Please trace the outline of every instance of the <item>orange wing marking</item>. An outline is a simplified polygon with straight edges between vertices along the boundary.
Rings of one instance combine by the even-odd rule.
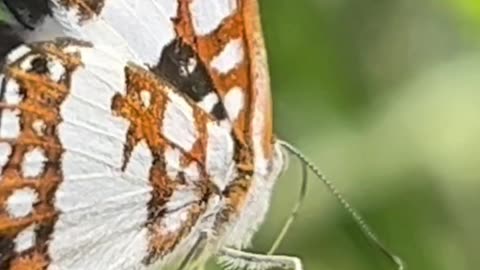
[[[21,100],[17,105],[7,104],[3,95],[0,104],[1,111],[13,110],[18,112],[20,132],[17,138],[0,138],[0,142],[10,144],[11,152],[6,163],[3,167],[0,184],[0,236],[10,248],[2,250],[2,260],[0,264],[0,269],[43,269],[50,262],[47,252],[50,235],[53,231],[55,221],[58,214],[54,205],[54,194],[63,177],[60,168],[61,158],[63,150],[56,129],[61,120],[59,112],[61,104],[68,94],[72,74],[81,64],[79,55],[72,53],[65,53],[64,48],[75,43],[65,40],[56,44],[42,43],[31,45],[31,52],[8,65],[4,70],[5,80],[13,80],[19,85]],[[37,197],[30,213],[25,216],[15,217],[8,212],[8,201],[14,192],[28,187],[33,190]],[[32,64],[24,62],[40,58],[41,62],[55,61],[63,67],[65,72],[58,82],[53,81],[46,70],[35,69]],[[37,176],[27,178],[24,174],[31,164],[24,164],[27,154],[34,149],[40,149],[45,159]],[[35,245],[20,253],[15,250],[14,239],[24,230],[30,226],[34,226],[35,237],[34,241]],[[31,66],[32,70],[23,70],[21,66]],[[2,89],[3,94],[10,89]],[[4,83],[3,88],[9,85]]]
[[[148,206],[149,217],[146,225],[149,231],[150,237],[149,255],[144,259],[145,264],[149,264],[170,253],[189,233],[205,210],[205,202],[211,193],[208,177],[204,169],[206,139],[203,135],[199,137],[191,150],[187,151],[174,144],[163,136],[161,128],[163,123],[165,109],[168,102],[172,102],[168,97],[168,91],[176,91],[167,84],[149,72],[139,67],[130,65],[125,68],[127,90],[125,96],[118,94],[113,98],[112,107],[114,114],[127,119],[130,123],[124,153],[125,158],[124,165],[127,164],[131,151],[139,141],[145,140],[155,158],[151,167],[149,180],[153,188],[151,201]],[[180,229],[173,232],[166,230],[164,223],[168,216],[176,213],[168,213],[167,204],[171,201],[173,193],[193,185],[198,201],[186,207],[186,219],[182,220]],[[180,172],[175,179],[170,179],[166,172],[166,161],[164,155],[167,148],[177,148],[181,153],[181,167],[185,168],[193,163],[200,171],[199,179],[193,184],[186,181],[184,174]],[[190,104],[194,110],[195,124],[198,130],[204,130],[207,122],[211,121],[208,115],[191,102]]]

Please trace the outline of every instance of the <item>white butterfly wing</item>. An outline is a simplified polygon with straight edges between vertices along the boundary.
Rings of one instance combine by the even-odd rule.
[[[163,47],[175,38],[174,26],[172,20],[176,16],[177,8],[177,0],[171,0],[157,1],[153,0],[131,1],[124,0],[108,1],[68,1],[53,0],[51,7],[54,18],[59,22],[67,36],[89,41],[97,45],[106,45],[125,55],[142,63],[152,64],[158,62]]]
[[[230,180],[229,169],[233,154],[233,143],[230,133],[175,90],[147,70],[111,53],[109,48],[67,39],[21,46],[10,53],[2,76],[0,138],[0,160],[3,164],[0,185],[0,194],[7,194],[6,198],[0,196],[0,234],[5,252],[0,255],[0,266],[7,270],[14,265],[46,264],[52,269],[141,269],[151,264],[181,260],[188,252],[201,231],[213,227],[212,218],[219,205],[219,197],[211,188],[209,175]]]
[[[152,188],[148,181],[149,170],[153,160],[151,152],[145,143],[139,143],[132,152],[126,167],[122,168],[124,160],[123,150],[129,125],[126,120],[115,116],[111,113],[111,102],[115,94],[125,94],[125,60],[114,57],[104,50],[96,49],[69,41],[57,44],[48,43],[20,49],[9,56],[10,63],[6,68],[4,82],[4,101],[8,108],[2,110],[1,140],[13,149],[4,167],[0,189],[12,198],[6,202],[7,212],[2,224],[14,232],[16,242],[26,230],[20,223],[29,224],[28,228],[35,228],[36,232],[24,237],[22,250],[35,249],[40,258],[48,253],[49,269],[140,269],[142,260],[146,256],[148,245],[146,224],[148,203]],[[15,187],[26,185],[35,196],[21,195]],[[37,249],[43,245],[49,250],[44,255]],[[40,231],[48,226],[49,233]],[[20,246],[15,242],[15,251]]]
[[[193,0],[89,1],[68,1],[52,0],[52,12],[56,26],[42,25],[44,31],[50,35],[76,37],[107,49],[103,53],[81,50],[86,60],[71,81],[71,92],[62,103],[62,109],[58,114],[67,121],[57,123],[63,137],[60,141],[66,149],[63,155],[67,182],[62,182],[56,194],[59,209],[63,211],[54,223],[57,234],[47,246],[53,252],[51,264],[60,269],[86,269],[102,267],[106,269],[134,269],[143,265],[145,257],[138,254],[155,253],[147,261],[158,259],[175,250],[184,255],[189,251],[189,244],[178,247],[177,238],[190,237],[199,230],[196,222],[206,215],[212,216],[217,211],[199,200],[206,197],[205,189],[213,184],[223,192],[235,184],[235,164],[233,157],[232,127],[245,133],[235,133],[239,140],[251,145],[236,145],[240,150],[253,149],[255,157],[246,162],[253,161],[255,181],[236,196],[240,198],[247,196],[245,206],[226,206],[241,215],[226,242],[239,248],[248,245],[251,237],[263,219],[276,173],[271,177],[272,160],[272,145],[270,99],[265,58],[255,1],[220,0],[216,1]],[[160,133],[166,137],[163,144],[182,152],[178,159],[164,148],[167,170],[171,166],[176,177],[180,171],[189,184],[171,189],[168,185],[154,187],[167,192],[168,204],[157,203],[167,209],[161,219],[155,220],[153,229],[159,236],[154,246],[146,239],[144,227],[138,226],[149,221],[146,212],[137,207],[148,203],[151,188],[144,181],[145,168],[141,165],[123,166],[125,154],[123,145],[127,145],[126,133],[130,132],[128,123],[112,116],[112,98],[118,94],[124,95],[126,58],[138,63],[157,64],[164,48],[169,44],[185,46],[171,46],[174,61],[188,55],[187,60],[195,60],[193,65],[169,66],[176,71],[188,71],[174,87],[184,95],[164,97],[173,102],[161,104],[167,118],[152,117],[162,123]],[[146,164],[156,162],[149,150],[136,141],[135,147],[130,149],[129,164]],[[188,79],[192,82],[212,82],[213,86],[204,87],[202,95],[189,93],[181,84]],[[139,97],[126,100],[136,106],[139,101],[148,104],[140,93]],[[204,67],[205,73],[194,73],[200,59]],[[200,109],[184,98],[185,94],[198,103]],[[213,182],[193,185],[187,181],[193,180]],[[228,119],[231,123],[221,126],[215,121]],[[59,77],[58,70],[50,74],[56,81]],[[21,235],[23,228],[18,227],[14,237]],[[108,185],[115,179],[121,183],[117,186]],[[224,105],[223,111],[216,110],[217,104]],[[176,47],[181,49],[178,55],[174,55]],[[71,48],[64,48],[63,53],[69,53]],[[177,78],[179,74],[174,74],[167,79]],[[71,236],[79,235],[69,243]],[[194,121],[203,124],[192,126]],[[198,172],[199,167],[208,172]],[[182,158],[189,152],[189,159]],[[198,85],[193,84],[194,91]]]
[[[51,268],[66,269],[121,269],[138,268],[147,251],[147,230],[144,226],[147,220],[147,211],[146,206],[150,198],[151,187],[148,181],[150,166],[153,160],[152,155],[145,143],[141,143],[133,150],[131,158],[126,168],[122,172],[123,152],[129,123],[125,120],[111,114],[112,97],[117,93],[125,94],[125,77],[123,69],[127,62],[96,48],[80,48],[83,66],[77,70],[72,78],[69,94],[64,101],[60,110],[63,122],[57,127],[62,145],[65,150],[62,159],[63,180],[56,193],[55,205],[61,211],[48,249],[52,260]]]

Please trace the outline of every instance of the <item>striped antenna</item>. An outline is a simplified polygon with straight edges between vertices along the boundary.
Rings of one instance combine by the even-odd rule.
[[[306,168],[308,168],[318,179],[322,181],[330,192],[342,206],[350,215],[368,240],[396,266],[398,270],[405,270],[405,265],[401,258],[396,255],[385,246],[373,232],[364,219],[351,205],[337,189],[333,183],[323,175],[319,169],[302,153],[296,148],[287,142],[283,141],[280,141],[280,145],[290,153],[298,158],[303,165],[304,170],[302,179],[302,191],[298,201],[294,208],[281,233],[272,247],[271,251],[277,247],[297,213],[305,196],[303,189],[304,187],[306,190],[306,181],[307,177]]]

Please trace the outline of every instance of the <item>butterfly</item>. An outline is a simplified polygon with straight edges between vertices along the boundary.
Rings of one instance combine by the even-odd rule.
[[[0,269],[164,269],[172,265],[181,269],[201,269],[208,258],[217,257],[228,269],[303,269],[300,260],[294,257],[255,254],[245,251],[265,217],[274,185],[284,167],[285,157],[273,132],[268,70],[257,0],[54,0],[42,2],[42,8],[30,8],[27,1],[5,1],[17,20],[30,30],[22,31],[23,43],[11,49],[5,58],[1,77],[0,108]]]
[[[0,269],[18,270],[109,269],[204,269],[206,260],[214,256],[226,269],[304,269],[298,257],[272,255],[301,205],[295,206],[289,219],[268,254],[257,254],[245,251],[266,215],[274,185],[286,165],[288,151],[303,163],[303,181],[299,202],[305,197],[307,168],[322,181],[374,245],[401,270],[404,263],[381,243],[362,218],[309,160],[293,146],[276,138],[273,133],[271,99],[267,61],[256,0],[2,0],[16,22],[9,24],[0,23],[0,92]]]

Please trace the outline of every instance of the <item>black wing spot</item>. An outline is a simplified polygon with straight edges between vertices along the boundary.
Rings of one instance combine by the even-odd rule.
[[[217,119],[226,119],[227,117],[227,113],[224,106],[221,102],[219,102],[215,104],[211,112],[215,117]]]
[[[151,71],[165,79],[179,91],[185,94],[196,102],[201,102],[209,93],[215,93],[220,98],[207,69],[205,63],[203,63],[193,48],[178,38],[174,40],[163,49],[159,63],[155,66],[151,68]],[[213,108],[210,113],[218,120],[226,119],[227,115],[223,104],[219,101]]]
[[[48,62],[46,58],[41,56],[38,56],[31,61],[31,68],[27,71],[29,72],[41,75],[49,73],[48,64]]]

